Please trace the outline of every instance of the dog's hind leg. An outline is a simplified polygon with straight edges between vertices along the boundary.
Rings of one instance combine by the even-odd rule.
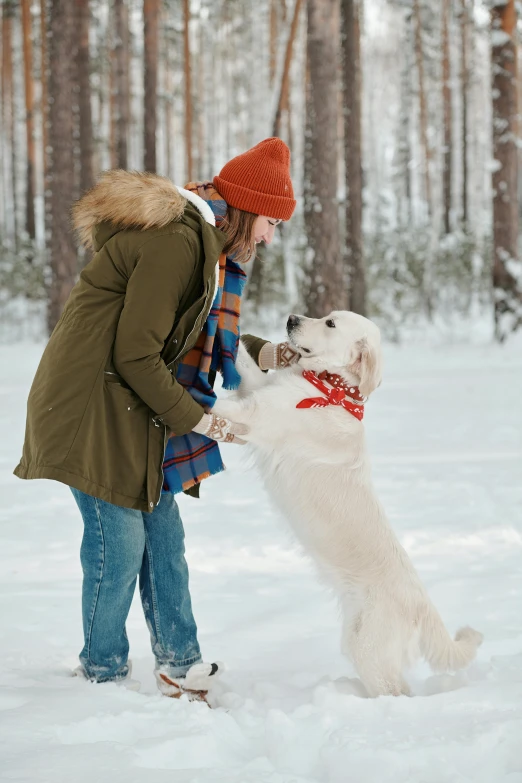
[[[359,658],[355,665],[360,678],[364,685],[370,697],[374,697],[387,695],[398,696],[404,695],[411,696],[411,691],[408,684],[403,677],[401,671],[388,663],[372,660],[371,658],[365,661]]]
[[[399,628],[395,629],[395,634],[384,616],[373,608],[366,607],[350,622],[346,622],[343,632],[342,651],[351,658],[359,675],[370,697],[385,695],[399,696],[404,695],[411,696],[410,688],[402,675],[403,658]]]

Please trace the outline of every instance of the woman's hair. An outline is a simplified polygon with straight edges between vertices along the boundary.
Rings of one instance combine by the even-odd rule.
[[[222,223],[221,227],[228,237],[223,251],[228,256],[234,256],[234,261],[241,263],[245,263],[252,259],[255,255],[256,249],[254,233],[254,223],[257,217],[256,214],[228,206],[227,213]]]

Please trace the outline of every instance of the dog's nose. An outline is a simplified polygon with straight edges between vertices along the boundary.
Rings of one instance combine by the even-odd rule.
[[[295,327],[299,324],[300,320],[300,317],[296,315],[292,314],[288,317],[287,324],[287,329],[290,329]]]

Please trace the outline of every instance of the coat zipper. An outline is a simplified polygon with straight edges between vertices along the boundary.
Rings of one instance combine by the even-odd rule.
[[[174,359],[166,365],[168,369],[176,362],[182,353],[188,341],[196,326],[197,321],[202,314],[205,310],[206,306],[206,301],[203,308],[198,315],[194,324],[194,325],[186,338],[182,347]],[[166,444],[166,427],[167,426],[163,425],[164,429],[164,441],[162,462],[161,473],[161,480],[160,491],[158,499],[156,505],[158,505],[161,499],[161,494],[163,486],[164,481],[164,477],[163,464],[165,452]],[[156,421],[155,417],[153,417],[153,421],[156,426],[161,426]]]
[[[159,505],[161,498],[162,491],[164,480],[164,476],[163,465],[165,453],[166,443],[166,427],[167,426],[163,425],[164,429],[164,441],[162,461],[161,474],[161,478],[160,489],[158,499],[156,505],[156,506]]]
[[[193,332],[196,327],[196,324],[200,317],[205,311],[207,307],[207,299],[205,299],[204,305],[197,317],[191,330],[185,340],[182,347],[174,359],[166,365],[168,368],[178,360],[182,353]],[[164,475],[163,466],[166,444],[166,427],[164,424],[164,441],[161,474],[161,480],[160,491],[156,505],[158,505],[161,499],[161,494],[164,481]],[[153,421],[156,426],[161,426],[156,421],[154,416]],[[210,304],[212,307],[213,298],[215,297],[212,297]]]
[[[207,307],[208,301],[206,297],[204,305],[202,309],[199,313],[195,320],[194,324],[191,330],[187,336],[181,348],[178,353],[172,361],[167,364],[167,368],[171,368],[169,367],[176,362],[183,352],[193,332],[196,327],[197,322],[202,314],[204,313]],[[211,305],[212,307],[212,300]]]
[[[187,336],[180,350],[174,359],[167,366],[174,363],[181,355],[193,332],[196,327],[196,323],[205,310],[206,302],[203,308],[198,315],[191,330]]]

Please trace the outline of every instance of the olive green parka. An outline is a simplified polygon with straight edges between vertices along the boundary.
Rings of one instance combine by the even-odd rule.
[[[95,256],[83,270],[44,351],[28,397],[26,432],[22,458],[14,473],[24,479],[51,478],[119,506],[150,512],[159,501],[163,480],[162,465],[167,435],[188,433],[199,421],[205,411],[175,379],[177,363],[194,345],[210,310],[217,284],[217,264],[227,236],[215,227],[212,211],[206,202],[160,176],[119,170],[106,172],[98,183],[73,207],[74,224],[85,244],[92,244]],[[255,359],[265,341],[245,335],[244,342]]]

